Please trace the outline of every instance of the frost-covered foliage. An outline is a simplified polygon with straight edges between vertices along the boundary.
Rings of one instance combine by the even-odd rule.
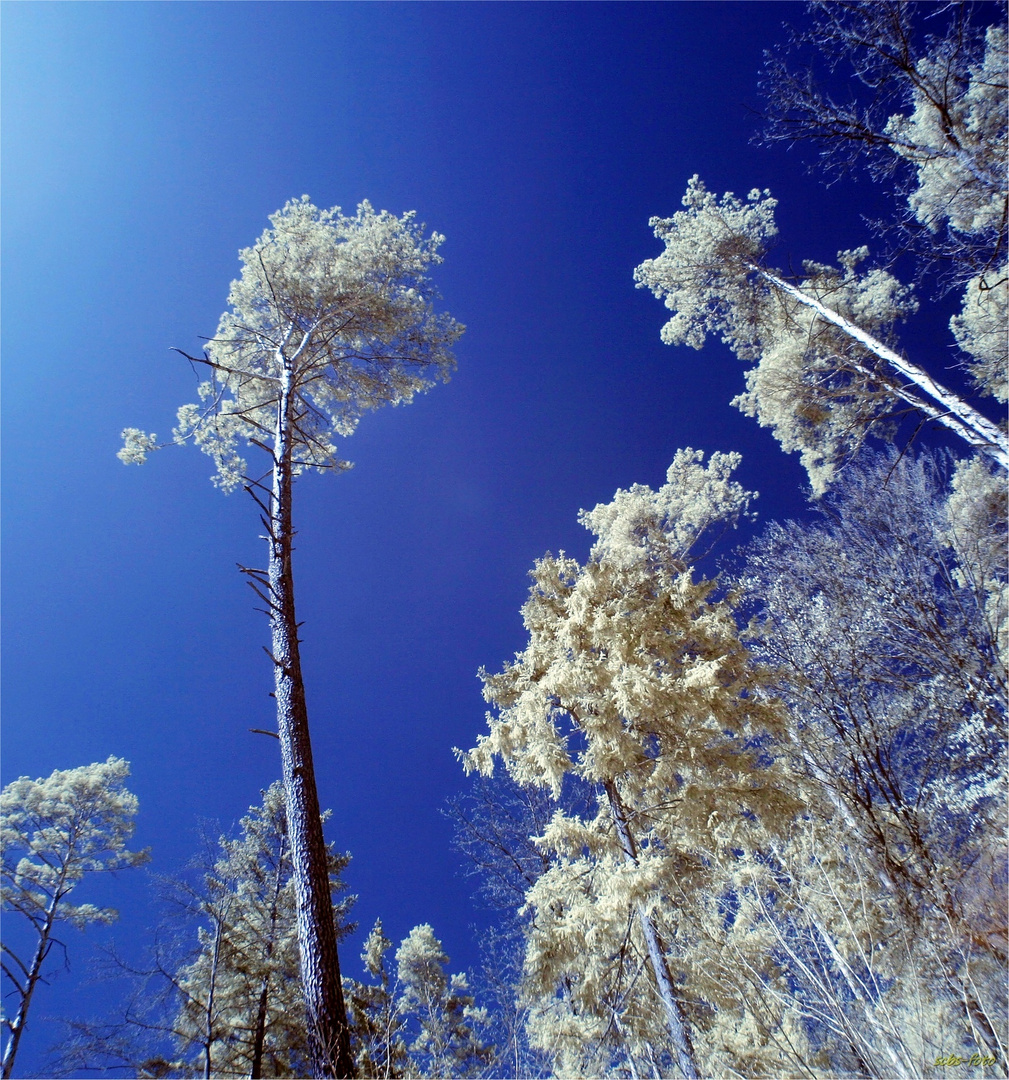
[[[873,1056],[889,1043],[903,1056],[893,1075],[916,1076],[935,1047],[885,1033],[906,1028],[913,1005],[957,1045],[1005,1046],[1003,969],[1007,956],[1004,865],[1007,758],[1005,635],[1005,485],[981,459],[959,464],[950,484],[943,459],[888,455],[868,459],[846,473],[817,524],[776,523],[750,548],[741,585],[757,617],[752,630],[754,652],[775,674],[768,687],[788,707],[793,767],[820,796],[816,816],[847,838],[830,864],[801,833],[787,851],[788,878],[801,884],[813,869],[822,883],[809,882],[802,905],[809,948],[831,948],[831,979],[841,978],[848,990],[828,1002],[823,981],[815,994],[855,1029],[875,1025]],[[873,915],[860,929],[848,908]],[[782,890],[770,868],[765,894]]]
[[[1002,476],[980,458],[961,461],[953,473],[951,491],[945,510],[946,526],[945,539],[956,556],[953,574],[956,584],[970,591],[974,597],[983,598],[988,633],[996,646],[996,652],[1003,669],[1009,664],[1009,559],[1005,542],[1006,523],[1009,516],[1007,489]]]
[[[117,455],[124,464],[140,464],[145,463],[148,453],[160,447],[155,433],[148,434],[137,428],[127,427],[121,434],[124,444]]]
[[[558,1075],[603,1076],[620,1069],[674,1070],[701,1075],[715,1062],[716,1044],[697,1035],[712,1028],[721,1005],[710,999],[690,905],[709,910],[726,866],[789,818],[798,803],[780,788],[773,762],[758,749],[777,729],[777,712],[753,696],[757,680],[737,631],[730,599],[716,599],[714,583],[695,579],[689,563],[746,512],[752,495],[730,478],[739,456],[716,453],[706,465],[699,451],[680,450],[658,491],[639,484],[581,516],[598,538],[584,567],[562,554],[539,559],[523,614],[530,641],[525,650],[498,675],[483,674],[486,698],[497,710],[488,716],[490,730],[463,759],[467,769],[490,773],[498,757],[517,783],[545,787],[558,797],[569,773],[592,785],[597,799],[584,813],[559,808],[536,843],[551,864],[527,889],[525,980],[531,1041],[552,1055]]]
[[[950,325],[959,347],[968,357],[967,367],[980,390],[990,394],[1003,404],[1009,399],[1009,264],[1005,264],[991,273],[980,275],[967,284],[964,294],[961,312],[951,318]]]
[[[660,332],[664,343],[702,349],[708,335],[717,334],[747,361],[758,357],[761,342],[759,330],[766,318],[762,295],[750,285],[751,264],[761,262],[770,240],[778,234],[773,212],[778,203],[767,190],[751,189],[745,202],[730,192],[720,198],[708,191],[697,174],[691,178],[681,204],[686,208],[668,219],[653,217],[649,223],[667,247],[661,256],[644,261],[634,272],[639,287],[649,287],[673,314]]]
[[[397,1078],[410,1074],[410,1064],[405,1037],[406,1019],[397,1006],[395,977],[389,972],[386,957],[392,943],[384,934],[381,920],[377,920],[365,942],[361,957],[368,982],[345,979],[344,984],[356,1071],[360,1078]]]
[[[866,2],[812,4],[812,28],[793,37],[793,47],[813,46],[814,58],[806,72],[793,73],[780,57],[769,58],[771,139],[812,139],[847,160],[864,150],[877,177],[907,171],[899,216],[906,248],[918,255],[918,269],[940,265],[953,285],[965,289],[961,310],[950,325],[978,391],[1007,401],[1007,206],[1007,33],[1000,23],[983,32],[970,25],[969,5],[934,12],[952,23],[946,37],[927,37],[922,48],[910,20],[914,4]],[[1004,431],[898,351],[894,337],[896,325],[914,313],[920,301],[885,268],[859,269],[869,249],[838,252],[839,268],[804,261],[802,274],[786,276],[764,264],[769,242],[775,237],[774,200],[767,191],[752,190],[746,200],[708,193],[696,175],[689,183],[680,213],[650,221],[666,250],[636,268],[637,283],[652,290],[673,313],[661,332],[664,341],[700,349],[713,333],[748,363],[747,388],[733,403],[771,430],[787,452],[799,452],[816,494],[826,491],[839,463],[853,457],[871,428],[884,439],[893,428],[889,421],[912,409],[944,425],[1009,469],[1009,446]],[[839,104],[816,80],[849,59],[856,75],[854,100]],[[858,101],[857,87],[871,91],[868,102]]]
[[[305,1071],[310,1056],[300,981],[295,896],[283,786],[278,781],[263,793],[263,801],[242,818],[238,838],[221,837],[217,842],[217,856],[193,889],[179,888],[190,918],[198,921],[198,953],[174,972],[172,981],[180,1002],[172,1027],[181,1061],[211,1069],[213,1075],[295,1075]],[[354,899],[339,896],[346,889],[340,877],[350,858],[330,851],[330,876],[338,938],[354,929],[347,918]]]
[[[130,979],[131,988],[118,1019],[77,1019],[68,1024],[74,1037],[66,1042],[62,1059],[64,1074],[76,1075],[84,1069],[129,1070],[140,1076],[309,1076],[310,1051],[299,968],[295,894],[283,786],[278,782],[262,793],[264,798],[241,819],[238,836],[204,837],[203,849],[182,878],[162,880],[167,912],[141,965],[113,951],[106,974]],[[355,929],[346,919],[355,898],[346,896],[340,875],[350,859],[328,851],[334,918],[339,938]]]
[[[106,974],[130,977],[133,986],[118,1020],[73,1020],[61,1058],[61,1075],[77,1075],[84,1070],[127,1071],[141,1077],[302,1077],[314,1074],[300,969],[295,889],[283,785],[276,781],[241,820],[239,835],[210,840],[192,865],[196,875],[164,882],[170,915],[158,929],[146,963],[138,967],[114,952]],[[475,1006],[464,974],[446,974],[447,957],[429,925],[417,926],[399,946],[391,972],[387,956],[392,945],[378,921],[363,947],[364,981],[344,978],[352,1059],[357,1077],[393,1080],[484,1076],[496,1050],[481,1036],[487,1025],[486,1011]],[[332,912],[339,940],[355,930],[347,917],[356,898],[346,896],[341,874],[350,860],[329,849]]]
[[[885,180],[897,196],[897,212],[891,221],[875,221],[876,228],[896,241],[892,254],[912,254],[918,279],[945,289],[964,289],[961,310],[950,323],[964,363],[980,392],[1007,402],[1007,239],[1009,235],[1009,87],[1005,3],[932,5],[858,0],[850,3],[820,2],[808,4],[811,17],[804,31],[792,33],[789,49],[769,53],[767,65],[768,141],[814,140],[825,164],[864,162],[875,180]],[[851,78],[838,78],[850,67]]]
[[[447,315],[433,311],[434,292],[427,275],[443,237],[426,237],[411,212],[400,218],[361,202],[354,217],[315,207],[306,196],[285,204],[255,245],[241,252],[242,274],[231,286],[229,305],[202,357],[187,357],[209,369],[211,378],[199,385],[200,403],[182,406],[174,433],[177,444],[191,440],[215,461],[217,483],[225,492],[244,485],[263,513],[269,557],[266,570],[242,567],[270,619],[277,723],[297,904],[302,980],[314,1073],[344,1076],[353,1069],[337,947],[330,912],[329,885],[301,663],[292,556],[294,480],[306,469],[344,469],[336,451],[336,437],[350,435],[363,414],[384,405],[404,403],[452,371],[452,346],[464,329]],[[135,428],[126,428],[120,458],[126,463],[141,463],[157,439]],[[264,472],[250,475],[239,451],[243,442],[267,454]]]
[[[798,451],[817,495],[826,490],[840,462],[854,455],[872,426],[885,433],[887,420],[910,407],[946,424],[971,443],[1007,458],[1004,433],[889,347],[897,324],[917,309],[912,291],[885,269],[859,270],[869,249],[838,252],[839,268],[806,261],[803,275],[793,283],[763,266],[766,243],[776,232],[773,216],[776,201],[765,191],[753,190],[745,202],[730,193],[716,198],[695,175],[682,201],[685,208],[668,219],[652,218],[651,223],[665,247],[662,254],[641,264],[634,273],[639,286],[651,289],[674,313],[662,330],[663,341],[702,349],[708,336],[716,333],[744,361],[756,361],[747,373],[747,391],[733,403],[771,430],[787,452]],[[978,323],[966,321],[960,336],[967,343]],[[987,308],[988,326],[998,316],[997,301]]]
[[[178,444],[191,440],[215,461],[217,484],[227,492],[246,482],[246,467],[238,444],[271,444],[277,428],[281,383],[289,373],[296,469],[346,467],[337,455],[335,439],[352,433],[362,414],[386,404],[405,403],[453,370],[451,347],[463,330],[457,322],[433,309],[434,292],[427,276],[443,238],[436,233],[425,239],[413,212],[399,217],[362,202],[353,216],[316,208],[306,196],[289,202],[270,218],[271,224],[254,246],[241,251],[242,276],[232,283],[227,309],[201,360],[212,376],[199,387],[200,402],[181,407],[173,437]],[[127,427],[119,457],[126,463],[140,463],[156,445],[156,437]]]
[[[886,230],[895,231],[901,247],[913,252],[923,268],[934,269],[955,289],[1004,262],[1006,239],[1007,79],[1006,4],[932,6],[862,0],[843,4],[823,0],[808,5],[811,18],[803,31],[792,33],[788,48],[769,52],[765,86],[769,125],[764,135],[768,142],[814,140],[825,166],[864,163],[875,181],[884,181],[898,198],[898,214]]]
[[[138,800],[124,785],[130,773],[128,762],[111,756],[105,761],[68,770],[55,770],[49,777],[33,780],[24,776],[7,785],[0,794],[0,849],[2,853],[2,885],[0,891],[4,911],[26,919],[30,928],[30,953],[19,954],[8,942],[3,945],[3,972],[15,1003],[14,1016],[6,1015],[3,1022],[9,1036],[3,1059],[3,1077],[10,1075],[37,982],[44,981],[43,968],[54,945],[59,927],[65,923],[82,930],[90,924],[110,923],[119,916],[115,909],[68,902],[68,896],[90,874],[140,865],[148,859],[147,851],[130,851],[127,846],[133,833]]]
[[[785,452],[798,452],[816,494],[821,494],[833,478],[839,458],[851,455],[860,446],[869,428],[887,416],[894,408],[893,378],[881,362],[851,337],[825,321],[811,308],[795,301],[784,308],[779,297],[777,325],[769,325],[760,345],[758,363],[746,372],[747,391],[733,399],[733,405],[771,429]],[[837,254],[841,269],[806,261],[798,288],[878,338],[888,338],[894,324],[914,311],[917,305],[910,291],[886,271],[876,269],[860,275],[856,268],[869,252],[866,248]]]
[[[396,956],[398,982],[400,989],[400,1012],[407,1018],[406,1029],[411,1039],[408,1049],[417,1075],[434,1078],[475,1076],[480,1074],[493,1053],[479,1038],[478,1030],[486,1021],[485,1010],[475,1007],[465,974],[446,974],[445,967],[449,960],[429,924],[423,924],[413,928],[397,949]]]
[[[908,79],[911,113],[891,115],[884,130],[893,152],[914,165],[918,185],[909,195],[908,203],[918,221],[934,234],[947,227],[961,234],[993,236],[1005,231],[1007,146],[1007,89],[1009,85],[1009,59],[1005,26],[995,24],[986,30],[982,57],[972,63],[960,40],[951,39],[935,42],[931,51],[914,64],[914,80]]]
[[[950,852],[968,838],[974,824],[1001,793],[1005,765],[1006,669],[998,638],[1004,634],[1005,537],[1005,490],[980,460],[959,467],[949,494],[941,460],[883,455],[851,468],[828,503],[820,524],[775,523],[750,550],[741,584],[757,615],[754,648],[778,675],[775,688],[797,717],[796,741],[819,781],[850,804],[852,816],[867,815],[865,840],[876,846],[888,872],[908,887],[931,888],[928,870],[914,853],[936,844]]]
[[[695,578],[689,563],[746,510],[750,496],[730,479],[737,457],[681,451],[657,492],[639,484],[581,517],[597,538],[585,566],[561,554],[538,561],[524,615],[529,645],[497,675],[483,674],[490,730],[462,760],[485,775],[500,761],[513,782],[546,790],[557,801],[554,816],[526,839],[513,809],[471,819],[466,850],[492,877],[496,896],[523,895],[524,971],[520,986],[528,1039],[562,1076],[934,1076],[938,1055],[977,1053],[1005,1066],[1006,848],[1003,826],[1007,774],[1005,657],[999,646],[1006,623],[1005,488],[985,459],[870,455],[848,469],[821,506],[820,522],[773,525],[747,549],[745,566],[728,593]],[[688,1054],[684,1055],[662,994],[670,987]],[[742,641],[736,626],[747,608],[755,621]],[[596,796],[572,798],[571,777]]]
[[[663,484],[656,492],[640,483],[580,516],[584,524],[598,535],[585,568],[564,554],[543,556],[532,572],[534,584],[522,614],[531,639],[526,649],[498,675],[483,674],[486,696],[499,710],[499,716],[488,715],[490,730],[464,758],[467,769],[490,773],[498,756],[518,783],[545,786],[557,797],[569,770],[593,782],[607,780],[651,758],[642,748],[653,713],[689,714],[695,698],[703,700],[713,681],[738,686],[742,650],[725,647],[720,640],[732,624],[727,604],[705,603],[714,586],[709,582],[695,583],[687,565],[697,547],[705,547],[711,533],[733,527],[754,496],[730,478],[740,456],[715,453],[706,466],[700,451],[679,450]],[[675,629],[696,645],[685,653],[686,667],[659,662],[668,652],[678,659],[684,652]],[[571,720],[589,739],[584,746],[564,732],[564,714],[572,715]]]
[[[719,950],[711,953],[710,977],[733,990],[743,1004],[741,1029],[731,1034],[759,1047],[763,1041],[775,1045],[784,1067],[778,1075],[894,1077],[910,1080],[944,1074],[935,1062],[941,1054],[989,1053],[989,1040],[980,1034],[981,1021],[998,1023],[998,1011],[985,1012],[975,997],[973,1019],[964,1008],[964,987],[951,978],[950,958],[961,959],[941,934],[933,936],[907,924],[897,895],[881,883],[841,819],[815,803],[786,839],[758,857],[744,856],[734,869],[734,889],[723,926],[713,928]],[[1000,994],[991,963],[984,967],[965,955],[960,970],[990,993],[986,1004],[998,1010]],[[752,1054],[743,1075],[764,1075],[757,1054]],[[762,969],[752,962],[760,954],[768,959]]]
[[[392,943],[385,935],[379,919],[365,942],[362,958],[370,982],[344,980],[358,1077],[389,1078],[421,1077],[446,1078],[484,1076],[495,1051],[480,1035],[487,1025],[486,1010],[476,1007],[465,974],[446,974],[445,967],[449,959],[428,923],[413,928],[397,949],[395,974],[391,972],[386,958]]]
[[[970,247],[987,255],[981,272],[966,282],[961,313],[950,324],[979,390],[1007,402],[1007,342],[1009,335],[1006,294],[1009,287],[1009,269],[1005,265],[1006,216],[1009,203],[1007,176],[1009,161],[1009,48],[1004,25],[993,25],[985,33],[983,55],[971,60],[961,41],[948,39],[935,44],[933,52],[917,62],[910,103],[912,112],[890,116],[885,131],[895,153],[915,166],[917,184],[908,194],[908,207],[927,233],[953,235],[961,252]]]

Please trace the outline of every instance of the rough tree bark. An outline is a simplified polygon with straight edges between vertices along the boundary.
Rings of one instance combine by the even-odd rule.
[[[281,747],[288,831],[295,885],[302,985],[305,997],[313,1073],[317,1077],[351,1077],[355,1075],[341,981],[327,857],[315,777],[300,656],[292,571],[292,523],[293,441],[295,398],[292,385],[295,357],[287,358],[279,348],[276,356],[282,371],[274,446],[273,482],[269,524],[269,568],[270,616],[279,738]]]
[[[439,234],[425,236],[412,211],[398,217],[362,201],[353,217],[335,207],[322,211],[303,196],[270,216],[271,225],[253,246],[239,252],[244,269],[229,291],[228,306],[202,357],[186,357],[211,369],[212,377],[199,385],[200,402],[181,407],[172,441],[196,444],[216,462],[216,482],[226,493],[244,485],[262,510],[270,563],[264,571],[241,567],[265,605],[271,626],[276,699],[303,982],[313,1076],[354,1076],[336,947],[337,937],[309,735],[291,568],[293,479],[304,470],[341,470],[348,465],[336,456],[335,438],[351,435],[362,415],[386,404],[407,403],[455,369],[451,347],[465,329],[446,314],[436,314],[427,269],[438,261]],[[139,465],[158,444],[155,436],[127,427],[120,460]],[[252,477],[237,448],[242,441],[269,454],[273,481]]]

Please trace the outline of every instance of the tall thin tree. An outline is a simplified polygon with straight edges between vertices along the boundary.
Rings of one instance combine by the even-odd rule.
[[[240,567],[265,605],[270,620],[278,725],[297,900],[301,966],[315,1075],[353,1076],[330,895],[326,854],[318,802],[299,649],[292,564],[294,481],[305,469],[340,470],[348,465],[337,457],[334,438],[351,434],[362,414],[386,404],[405,403],[453,370],[452,346],[464,327],[431,306],[435,295],[427,275],[443,236],[425,237],[412,212],[399,217],[362,203],[354,216],[317,208],[304,196],[280,209],[256,244],[240,253],[243,274],[232,284],[228,307],[201,357],[187,356],[210,371],[199,389],[200,403],[182,406],[173,435],[176,443],[194,442],[216,462],[215,484],[227,491],[243,486],[258,504],[268,537],[268,568]],[[119,456],[125,463],[139,463],[158,445],[156,437],[128,427]],[[267,470],[260,475],[251,474],[236,448],[240,439],[267,454]]]

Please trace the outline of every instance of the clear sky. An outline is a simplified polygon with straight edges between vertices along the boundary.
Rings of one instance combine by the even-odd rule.
[[[743,367],[716,344],[699,353],[660,344],[664,308],[632,282],[633,267],[660,250],[647,218],[674,212],[693,172],[716,191],[769,187],[780,198],[781,256],[826,259],[869,238],[860,213],[888,206],[867,183],[825,187],[803,170],[813,154],[753,147],[762,51],[784,40],[783,20],[804,18],[800,5],[765,3],[570,4],[24,3],[3,4],[3,782],[120,755],[131,761],[140,807],[136,843],[152,847],[154,872],[173,873],[194,853],[201,819],[230,827],[279,773],[278,744],[247,729],[270,726],[272,669],[262,650],[268,630],[235,566],[265,557],[255,509],[246,495],[222,496],[210,483],[211,462],[193,449],[164,450],[138,470],[116,461],[120,430],[129,425],[168,436],[177,406],[194,399],[196,377],[171,346],[193,351],[216,327],[238,259],[285,200],[308,193],[317,205],[411,210],[447,238],[436,278],[448,312],[466,324],[455,378],[407,407],[367,416],[341,452],[357,464],[348,475],[305,477],[296,493],[296,576],[308,698],[322,804],[334,808],[328,835],[354,856],[347,876],[363,931],[380,915],[393,940],[430,921],[458,969],[478,963],[475,926],[485,923],[439,810],[465,783],[450,748],[471,746],[484,725],[477,668],[496,669],[524,644],[519,612],[533,560],[549,549],[585,557],[590,541],[575,516],[635,481],[658,485],[677,447],[742,451],[741,482],[758,490],[764,520],[801,511],[804,475],[762,429],[727,404],[742,389]],[[79,901],[106,899],[124,913],[112,932],[67,933],[72,967],[38,992],[18,1069],[36,1069],[60,1030],[42,1017],[99,1010],[108,992],[84,986],[89,955],[108,936],[138,952],[158,912],[144,871],[80,889]],[[919,340],[945,339],[946,308],[923,314]],[[342,950],[345,971],[357,976],[360,935]]]

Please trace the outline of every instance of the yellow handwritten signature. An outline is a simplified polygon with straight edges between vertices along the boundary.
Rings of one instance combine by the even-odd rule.
[[[946,1067],[966,1065],[977,1066],[993,1066],[996,1061],[995,1056],[989,1055],[983,1055],[976,1052],[968,1058],[965,1058],[954,1054],[937,1056],[934,1064],[937,1067]]]

